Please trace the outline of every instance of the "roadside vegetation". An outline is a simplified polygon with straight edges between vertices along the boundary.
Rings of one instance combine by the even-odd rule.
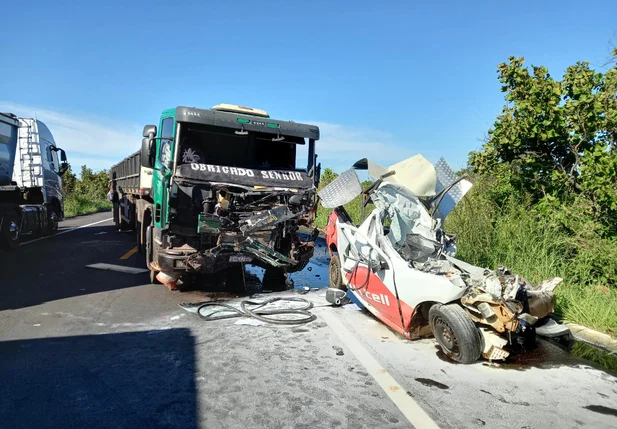
[[[603,73],[592,70],[587,62],[580,62],[568,68],[561,81],[554,79],[544,67],[526,67],[523,58],[510,57],[508,62],[498,66],[498,74],[506,104],[490,130],[481,149],[470,153],[468,167],[460,173],[470,175],[474,187],[446,220],[446,231],[458,234],[459,257],[473,264],[493,268],[502,264],[532,282],[558,276],[565,280],[557,289],[556,312],[566,320],[617,336],[617,66]],[[346,207],[356,223],[360,222],[360,197]],[[319,207],[316,224],[323,228],[330,210]],[[337,174],[325,168],[321,187],[332,180]]]
[[[65,217],[67,218],[111,209],[111,203],[105,198],[108,190],[108,174],[105,170],[95,173],[84,165],[81,168],[81,172],[79,177],[70,169],[62,177],[63,182],[64,204]]]

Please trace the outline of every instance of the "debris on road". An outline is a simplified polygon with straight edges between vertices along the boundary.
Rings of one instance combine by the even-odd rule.
[[[336,354],[336,355],[341,356],[345,355],[344,354],[344,352],[342,348],[338,346],[332,346],[333,350],[335,350]]]
[[[263,326],[267,325],[267,323],[256,319],[244,317],[239,319],[233,324],[238,325],[259,326]]]
[[[426,386],[432,387],[436,387],[443,390],[446,390],[450,388],[449,386],[431,379],[427,378],[415,378],[415,382],[416,381]]]
[[[326,290],[325,299],[330,303],[336,306],[343,306],[347,304],[351,301],[347,295],[345,291],[335,288],[331,287]]]
[[[309,311],[313,307],[313,303],[303,298],[295,297],[274,297],[262,301],[248,300],[239,301],[239,306],[219,301],[213,301],[190,304],[180,304],[180,307],[190,312],[195,312],[201,319],[209,321],[226,319],[239,317],[252,318],[269,324],[288,325],[297,325],[313,322],[317,317]],[[286,305],[283,303],[302,303],[303,305],[299,307]],[[207,308],[214,308],[211,312],[206,312]]]
[[[179,315],[173,316],[168,319],[174,321],[177,320],[178,320],[186,315],[182,314],[181,314]]]
[[[343,307],[344,309],[349,310],[360,311],[361,309],[359,306],[354,303],[344,304]]]

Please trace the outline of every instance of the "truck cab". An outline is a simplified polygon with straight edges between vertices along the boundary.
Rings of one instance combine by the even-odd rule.
[[[68,167],[67,159],[64,150],[58,147],[50,130],[42,121],[31,118],[20,118],[18,142],[13,177],[13,181],[23,190],[25,202],[29,204],[44,204],[56,223],[64,217],[64,204],[62,190],[62,176]]]
[[[44,123],[36,119],[20,118],[12,114],[0,114],[0,246],[6,249],[13,249],[19,246],[22,236],[55,233],[59,221],[63,216],[63,201],[61,177],[68,168],[65,151],[57,147],[52,134]]]
[[[311,227],[314,220],[317,206],[316,189],[318,185],[320,166],[316,163],[315,144],[320,135],[317,126],[273,119],[263,110],[221,103],[209,110],[180,106],[163,112],[158,124],[144,127],[141,154],[141,167],[152,170],[152,189],[151,221],[144,235],[147,262],[153,276],[170,286],[185,272],[214,273],[244,263],[254,264],[279,273],[301,270],[312,256],[316,229],[303,240],[298,233],[300,226]]]

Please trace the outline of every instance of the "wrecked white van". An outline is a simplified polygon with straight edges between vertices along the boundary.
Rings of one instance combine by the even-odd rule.
[[[535,286],[502,267],[492,270],[474,266],[456,258],[456,238],[443,232],[443,220],[471,187],[471,183],[464,178],[457,178],[442,158],[434,167],[420,154],[387,168],[382,167],[366,159],[361,160],[318,193],[323,205],[332,209],[325,232],[331,258],[329,276],[330,288],[347,289],[373,314],[391,328],[410,339],[433,335],[447,356],[460,363],[471,363],[482,357],[491,360],[504,360],[515,346],[528,347],[534,343],[536,334],[554,338],[569,338],[569,330],[551,317],[555,297],[553,291],[562,279],[554,278]],[[342,206],[362,194],[364,207],[371,201],[376,207],[357,227]],[[363,192],[356,170],[366,170],[375,181],[370,188]]]

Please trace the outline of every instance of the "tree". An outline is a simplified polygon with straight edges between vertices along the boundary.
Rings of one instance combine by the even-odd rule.
[[[62,175],[62,183],[63,193],[66,198],[73,193],[75,189],[77,182],[77,177],[72,171],[70,164],[68,164],[68,168],[66,172]]]
[[[325,169],[321,174],[320,183],[320,187],[323,187],[330,183],[335,179],[338,177],[338,173],[334,172],[331,168],[325,168]]]
[[[522,192],[537,202],[546,198],[553,198],[563,203],[570,202],[575,198],[584,198],[592,207],[592,211],[598,219],[606,218],[614,220],[617,212],[617,66],[603,74],[592,70],[587,62],[579,62],[569,67],[561,81],[553,79],[545,67],[531,67],[531,71],[525,67],[523,58],[510,57],[509,62],[498,65],[499,80],[505,95],[506,104],[494,124],[481,150],[470,153],[469,162],[475,173],[492,177],[514,192]]]
[[[106,170],[104,170],[94,173],[90,167],[89,169],[86,165],[82,165],[80,180],[77,181],[74,188],[75,194],[87,196],[94,199],[105,199],[105,196],[108,191],[109,178]]]

